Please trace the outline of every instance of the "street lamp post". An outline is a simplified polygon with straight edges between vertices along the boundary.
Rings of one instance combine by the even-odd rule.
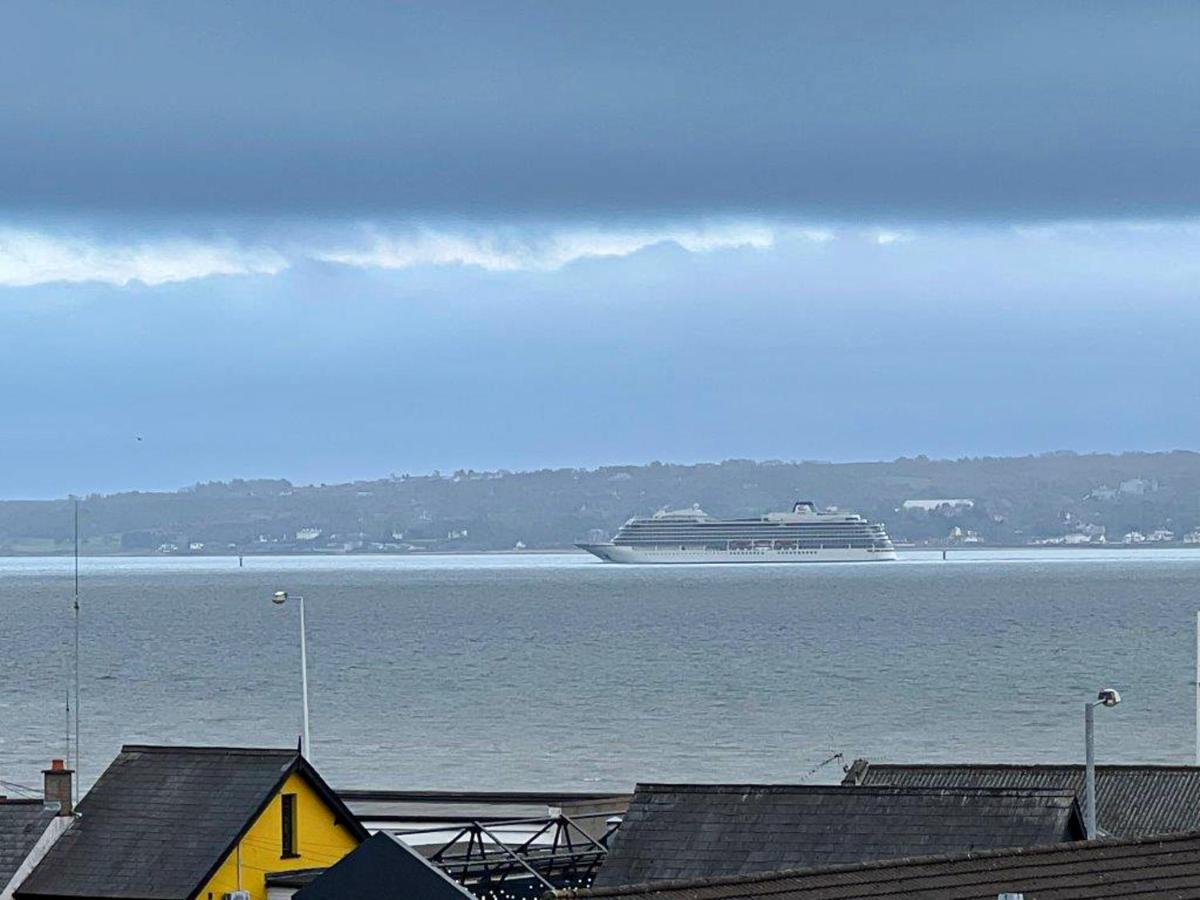
[[[1120,695],[1115,689],[1105,689],[1100,691],[1096,700],[1085,703],[1085,818],[1087,838],[1091,840],[1097,838],[1096,786],[1095,779],[1094,734],[1094,711],[1097,706],[1114,707],[1120,702]]]
[[[312,759],[312,749],[310,739],[308,692],[304,602],[304,596],[297,595],[294,599],[298,601],[299,609],[301,665],[301,683],[303,715],[303,729],[301,749],[302,754],[310,763]],[[272,598],[272,602],[278,605],[286,603],[290,598],[287,591],[276,591]]]

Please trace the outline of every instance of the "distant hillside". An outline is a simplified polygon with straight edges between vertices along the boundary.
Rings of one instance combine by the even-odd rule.
[[[296,486],[280,479],[201,484],[173,493],[126,493],[82,499],[81,531],[88,553],[339,552],[567,548],[575,541],[613,532],[628,517],[697,503],[713,515],[740,516],[787,508],[795,498],[858,511],[885,524],[895,540],[938,544],[959,539],[991,544],[1025,544],[1035,541],[1121,541],[1127,533],[1171,532],[1177,541],[1200,526],[1200,453],[1178,452],[1110,455],[1047,454],[1027,457],[932,460],[921,457],[869,463],[794,462],[731,460],[716,464],[616,466],[590,470],[561,469],[519,473],[460,471],[450,475],[401,476],[342,485]],[[66,552],[71,547],[71,501],[0,501],[0,553]],[[971,504],[925,510],[920,502],[941,498],[971,500]]]

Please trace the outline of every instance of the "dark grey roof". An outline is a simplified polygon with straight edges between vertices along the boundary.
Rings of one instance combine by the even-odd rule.
[[[409,847],[387,833],[379,832],[295,894],[293,900],[472,900],[472,895]]]
[[[1183,766],[1106,765],[1097,767],[1097,822],[1102,831],[1115,836],[1132,837],[1200,830],[1200,767]],[[870,785],[1053,788],[1073,790],[1082,802],[1085,768],[1081,765],[916,765],[876,764],[862,760],[851,766],[845,783],[858,783]]]
[[[17,893],[17,898],[54,897],[129,898],[133,900],[185,900],[198,891],[286,779],[299,770],[344,818],[344,823],[356,836],[365,837],[360,825],[295,749],[259,749],[126,746],[81,801],[76,822],[64,833]]]
[[[995,851],[834,867],[821,870],[794,871],[622,887],[575,892],[559,891],[558,897],[619,898],[634,900],[864,900],[868,898],[902,898],[906,900],[995,900],[1000,893],[1020,893],[1027,900],[1099,900],[1103,898],[1200,898],[1200,835],[1192,834],[1128,840],[1105,840],[1026,849]]]
[[[57,807],[49,808],[40,800],[16,800],[0,799],[0,893],[6,887],[55,817]]]
[[[639,785],[609,857],[599,869],[597,887],[681,878],[698,878],[972,850],[1049,844],[1083,837],[1078,810],[1071,792],[980,789],[941,789],[766,785]]]

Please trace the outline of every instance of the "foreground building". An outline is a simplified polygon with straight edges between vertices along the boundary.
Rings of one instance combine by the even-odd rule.
[[[64,766],[62,760],[54,760],[50,768],[44,771],[44,799],[13,799],[0,797],[0,900],[12,900],[14,893],[58,839],[74,821],[72,801],[74,772]]]
[[[475,900],[472,894],[397,838],[387,833],[381,832],[374,835],[345,858],[330,868],[294,895],[295,900]]]
[[[824,868],[559,892],[556,897],[603,900],[844,900],[892,898],[907,900],[993,900],[1010,895],[1028,900],[1097,900],[1101,898],[1200,898],[1200,833],[1128,840],[1107,839],[1028,849],[986,851]]]
[[[177,747],[127,745],[82,800],[75,818],[16,892],[15,900],[64,900],[70,898],[141,900],[225,900],[230,894],[248,900],[267,900],[267,880],[272,874],[335,864],[368,837],[352,813],[297,750]]]
[[[1070,791],[975,788],[916,788],[789,785],[639,785],[595,882],[595,887],[746,875],[760,872],[989,849],[1041,846],[1082,839],[1085,831],[1074,796]]]
[[[11,900],[13,893],[36,863],[35,850],[41,842],[53,840],[52,827],[59,818],[57,809],[48,806],[40,800],[17,800],[2,798],[0,802],[0,900]]]
[[[1097,821],[1101,834],[1129,838],[1194,831],[1200,833],[1200,766],[1100,765],[1096,767]],[[924,764],[881,764],[858,758],[848,769],[842,785],[855,786],[997,788],[1070,790],[1083,805],[1085,770],[1083,765]]]

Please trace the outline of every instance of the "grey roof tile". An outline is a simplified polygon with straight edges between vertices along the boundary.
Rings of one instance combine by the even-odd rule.
[[[1102,898],[1156,898],[1176,900],[1200,898],[1200,833],[1134,839],[1111,839],[1026,849],[988,851],[803,870],[795,870],[593,889],[589,891],[559,891],[557,897],[602,900],[793,900],[866,900],[870,898],[902,898],[906,900],[994,900],[1001,892],[1022,893],[1027,900],[1098,900]]]
[[[1069,791],[956,788],[915,788],[764,785],[649,785],[639,785],[611,852],[598,873],[597,887],[680,878],[699,878],[971,850],[1051,844],[1084,836],[1073,794]]]
[[[4,889],[56,816],[56,808],[47,808],[41,800],[16,800],[2,799],[0,803],[0,892]]]
[[[1097,767],[1097,821],[1102,831],[1114,836],[1132,837],[1200,830],[1200,766],[1101,765]],[[997,764],[917,765],[871,763],[862,759],[852,766],[846,783],[855,778],[864,785],[1047,788],[1069,789],[1082,799],[1085,768],[1081,765],[1001,765]]]

